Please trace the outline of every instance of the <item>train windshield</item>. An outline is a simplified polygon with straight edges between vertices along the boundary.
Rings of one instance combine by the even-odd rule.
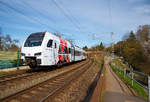
[[[45,34],[43,33],[33,33],[35,34],[31,34],[27,39],[24,45],[24,47],[28,47],[41,46],[43,39]]]

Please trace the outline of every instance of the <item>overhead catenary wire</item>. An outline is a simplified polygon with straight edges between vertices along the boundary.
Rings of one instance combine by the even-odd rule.
[[[112,21],[112,13],[111,4],[111,0],[108,0],[108,14],[110,19],[110,23],[111,27],[113,22]]]
[[[39,11],[34,8],[28,3],[22,0],[21,3],[22,1],[24,5],[25,3],[26,7],[30,8],[32,11],[39,13],[38,14],[51,22],[51,21],[54,22],[56,21],[52,20],[54,19],[49,16],[45,15],[46,14]]]
[[[74,20],[74,22],[78,27],[80,30],[81,33],[81,25],[77,18],[76,17],[72,15],[71,11],[65,6],[64,6],[62,1],[58,0],[60,1],[56,1],[61,4],[62,8],[64,8],[64,12],[66,9],[66,13],[68,13],[68,16],[69,14],[72,20],[73,22]],[[76,34],[70,34],[74,36]],[[83,31],[82,32],[83,34]]]
[[[25,15],[24,13],[10,5],[2,1],[0,1],[0,5],[1,4],[12,10],[25,17],[35,22],[41,24],[39,25],[45,26],[52,30],[56,32],[59,32],[57,30],[50,26],[44,23],[39,20]]]
[[[80,22],[74,17],[69,9],[65,6],[64,6],[62,2],[59,1],[61,0],[57,1],[60,2],[63,8],[65,8],[65,10],[69,13],[71,17],[71,18],[75,21],[76,25],[77,23],[80,28]]]
[[[81,31],[81,30],[79,26],[75,23],[74,22],[72,19],[71,17],[70,19],[70,17],[66,12],[55,0],[51,0],[53,3],[63,14],[72,24],[74,26],[79,30],[80,33]]]
[[[110,24],[112,28],[112,15],[111,11],[112,13],[111,8],[111,0],[108,0],[108,11],[110,19]],[[112,51],[113,55],[112,55],[114,58],[114,34],[115,33],[111,32],[112,44]]]
[[[58,0],[59,3],[61,3],[61,5],[64,9],[65,10],[69,13],[72,19],[73,20],[74,20],[76,24],[77,24],[81,31],[81,27],[80,23],[76,18],[76,16],[75,18],[67,7],[62,4],[64,3],[60,1],[62,0]],[[94,32],[85,32],[88,33],[92,34]],[[83,31],[82,32],[83,34]],[[73,35],[73,34],[72,33],[72,35]]]

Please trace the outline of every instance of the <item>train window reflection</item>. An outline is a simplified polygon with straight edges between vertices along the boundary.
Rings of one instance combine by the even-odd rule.
[[[45,34],[43,33],[33,33],[35,34],[31,34],[27,39],[24,45],[24,47],[28,47],[41,46],[43,39]]]
[[[47,44],[47,47],[52,47],[53,41],[54,40],[49,40]]]

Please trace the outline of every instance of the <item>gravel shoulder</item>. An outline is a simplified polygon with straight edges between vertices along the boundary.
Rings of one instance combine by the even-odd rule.
[[[134,96],[130,89],[126,86],[126,85],[113,71],[110,67],[109,65],[109,61],[112,59],[109,57],[108,57],[105,62],[106,73],[105,84],[105,89],[103,98],[103,102],[146,102],[146,101],[138,97]]]

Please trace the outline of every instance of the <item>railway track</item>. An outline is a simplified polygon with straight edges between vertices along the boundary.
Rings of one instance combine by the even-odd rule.
[[[92,64],[93,65],[95,64],[92,62],[88,64],[85,66],[81,68],[84,68],[79,70],[75,73],[73,74],[75,75],[73,75],[65,82],[61,85],[59,86],[61,87],[56,87],[58,88],[50,92],[45,96],[38,101],[40,102],[48,102],[52,99],[49,99],[53,96],[51,95],[57,94],[57,92],[61,91],[61,89],[65,88],[68,84],[79,77],[81,76],[79,75],[81,75],[90,68],[91,68]]]
[[[38,73],[38,74],[41,73],[40,71],[37,72],[29,70],[24,71],[19,73],[10,74],[6,75],[0,77],[0,87],[1,85],[1,84],[15,80],[22,78],[28,77],[34,75]],[[47,73],[49,71],[48,69]],[[42,73],[43,73],[44,72],[42,72]]]
[[[0,76],[0,83],[5,82],[12,80],[19,79],[17,78],[25,77],[29,75],[29,76],[32,75],[34,74],[32,73],[37,73],[37,71],[38,71],[39,74],[40,72],[40,70],[36,70],[35,71],[30,69],[27,70],[19,71],[12,73],[11,73],[4,75]],[[46,71],[52,71],[48,69],[48,68],[46,69],[44,70]],[[82,62],[76,62],[78,64]],[[72,62],[72,64],[73,64],[73,63]],[[70,63],[70,65],[71,65],[71,64]],[[53,69],[53,68],[52,67],[52,69]],[[41,70],[42,70],[42,69],[41,68]]]
[[[70,73],[68,72],[72,73],[70,72],[79,68],[77,67],[80,67],[86,65],[88,61],[83,61],[85,62],[80,62],[76,64],[68,66],[66,66],[67,71],[62,72],[61,70],[59,73],[58,73],[48,78],[44,77],[46,76],[50,75],[49,76],[53,73],[52,72],[48,72],[42,73],[40,76],[39,73],[38,74],[38,78],[37,77],[37,74],[28,76],[28,77],[26,76],[22,77],[18,77],[17,80],[12,79],[14,80],[3,81],[4,83],[0,85],[0,91],[1,99],[0,101],[6,101],[8,100],[4,100],[9,97],[10,98],[11,98],[10,96],[14,97],[15,95],[16,94],[24,92],[24,90],[28,89],[26,90],[29,90],[32,86],[33,88],[41,85],[37,85],[37,84],[45,82],[47,80],[53,80],[56,81],[57,82],[56,80],[59,80],[59,82],[62,82],[62,80],[64,77],[62,75],[66,74],[64,73]],[[5,90],[5,89],[9,89],[10,85],[11,87],[14,86],[15,86],[16,89],[18,89],[17,87],[21,84],[17,84],[23,82],[27,84],[29,86],[24,88],[23,88],[19,90],[10,92],[8,90],[8,94]],[[35,84],[31,85],[28,84],[31,84],[33,81],[32,79],[33,79],[37,78],[38,79],[39,77],[42,77],[43,78],[41,82],[39,81],[38,83],[36,79],[35,81],[34,79]],[[53,84],[52,83],[52,87],[53,85],[57,88],[58,86],[56,83],[55,85]],[[61,75],[62,77],[57,79],[56,78],[57,77]],[[36,88],[40,90],[43,88],[38,87],[40,88]],[[4,95],[2,95],[4,91],[7,93],[4,93]],[[68,67],[73,67],[69,69]],[[62,70],[63,70],[63,68],[59,69]],[[32,80],[32,82],[30,83],[31,79]],[[33,93],[34,93],[34,91],[30,92]],[[27,83],[25,82],[28,81]],[[55,79],[55,80],[54,79],[55,76]],[[44,79],[46,80],[43,80]],[[22,88],[22,85],[21,86]]]
[[[9,75],[1,76],[0,79],[0,85],[3,83],[14,80],[18,80],[17,79],[29,76],[31,76],[37,73],[37,72],[32,73],[22,72],[23,73],[18,73]]]

